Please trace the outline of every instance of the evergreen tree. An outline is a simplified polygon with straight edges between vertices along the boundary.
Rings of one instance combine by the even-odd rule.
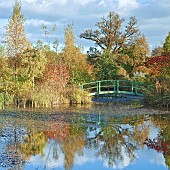
[[[126,70],[118,64],[118,62],[114,59],[118,57],[117,56],[116,54],[108,53],[103,53],[99,59],[98,59],[96,64],[95,67],[95,72],[97,80],[104,80],[111,79],[109,80],[118,79],[126,78],[127,74],[126,76]]]
[[[163,48],[164,52],[170,52],[170,33],[169,31],[167,38],[166,36],[165,43],[163,44]]]

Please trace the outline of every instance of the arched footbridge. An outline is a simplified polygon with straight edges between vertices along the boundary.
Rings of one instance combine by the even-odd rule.
[[[100,80],[102,81],[97,81],[85,83],[81,85],[81,88],[84,90],[88,91],[90,96],[100,95],[104,94],[108,95],[109,94],[115,94],[115,96],[118,96],[122,94],[126,95],[143,96],[144,96],[143,91],[144,93],[144,84],[143,84],[139,82],[134,82],[127,80]]]

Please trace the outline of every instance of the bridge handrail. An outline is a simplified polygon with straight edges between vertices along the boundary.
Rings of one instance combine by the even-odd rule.
[[[117,93],[137,95],[143,96],[143,94],[137,91],[142,90],[140,86],[140,85],[144,85],[140,82],[134,82],[130,80],[98,80],[96,81],[85,83],[79,86],[84,90],[89,90],[96,89],[96,91],[91,94],[95,95],[98,94],[102,94],[107,91],[102,91],[102,88],[110,88],[114,89],[112,91],[108,91],[109,94],[110,93]],[[129,88],[132,90],[123,90],[119,88]],[[131,83],[129,84],[121,84],[122,82],[125,83]],[[84,86],[89,86],[87,85],[91,85],[90,87],[86,87]],[[102,86],[102,83],[108,83],[108,84],[103,84]],[[108,82],[112,83],[113,84],[109,84],[110,83]]]

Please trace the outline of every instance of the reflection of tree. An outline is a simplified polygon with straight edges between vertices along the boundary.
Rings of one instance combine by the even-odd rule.
[[[44,131],[46,139],[46,140],[50,139],[56,141],[56,140],[61,141],[62,141],[70,135],[70,125],[69,123],[59,122],[49,122],[50,126],[50,129],[49,129],[45,131]]]
[[[24,128],[25,131],[20,140],[16,138],[18,134],[20,134],[19,130],[15,129],[13,140],[15,139],[17,141],[8,146],[8,151],[12,156],[12,151],[15,147],[18,154],[23,159],[16,164],[24,165],[24,160],[28,161],[31,156],[35,155],[39,155],[44,156],[46,165],[51,160],[51,156],[57,161],[64,155],[64,165],[66,170],[72,169],[75,161],[75,156],[83,154],[83,148],[86,147],[95,151],[97,156],[101,158],[111,167],[123,165],[124,166],[125,159],[128,159],[129,163],[134,161],[135,157],[135,152],[138,148],[143,147],[143,143],[148,137],[150,122],[145,119],[145,116],[139,116],[110,118],[108,115],[108,120],[104,119],[104,122],[101,114],[101,121],[96,124],[92,122],[89,125],[83,118],[83,122],[79,122],[72,124],[65,122],[49,121],[38,124],[32,128],[33,126],[27,123],[28,127]],[[45,150],[45,156],[43,155],[45,146],[49,142],[50,144],[47,150]],[[89,131],[95,131],[95,135],[88,136]],[[41,127],[45,124],[45,128]],[[18,129],[22,130],[22,128],[18,128]],[[18,159],[18,157],[15,158]]]
[[[21,170],[25,162],[24,159],[21,154],[19,144],[21,142],[21,138],[23,131],[16,126],[17,125],[12,124],[12,125],[8,127],[4,127],[2,130],[3,132],[2,136],[4,136],[6,141],[6,145],[4,149],[5,150],[0,153],[0,166],[1,166],[7,169],[11,169],[16,170],[14,169]]]
[[[45,137],[47,141],[49,140],[53,140],[55,141],[53,145],[53,149],[52,152],[53,152],[52,154],[54,159],[57,160],[58,160],[59,156],[58,153],[57,142],[62,143],[69,135],[70,137],[70,124],[62,122],[50,122],[50,129],[49,129],[45,131],[44,130]],[[48,161],[48,156],[47,159],[46,161]],[[51,152],[51,151],[52,150],[48,151]]]
[[[142,116],[140,119],[138,118],[134,121],[133,119],[133,123],[129,122],[134,118],[120,118],[117,122],[117,120],[112,121],[112,123],[101,127],[101,131],[98,133],[96,137],[89,139],[88,143],[93,147],[97,148],[98,146],[99,150],[97,153],[98,158],[100,155],[103,159],[108,161],[109,168],[110,167],[112,167],[118,164],[118,163],[122,163],[123,164],[125,156],[130,160],[128,161],[133,162],[136,156],[134,151],[143,145],[144,140],[147,138],[149,131],[149,125],[148,123],[147,125]],[[141,121],[136,121],[139,120]]]
[[[59,148],[56,146],[60,146],[61,149],[64,155],[65,159],[64,165],[66,170],[71,169],[73,169],[72,168],[74,164],[74,159],[76,154],[81,154],[85,144],[85,129],[82,127],[76,124],[77,125],[70,125],[69,123],[61,122],[56,122],[50,121],[48,125],[48,130],[43,131],[39,131],[36,129],[29,128],[27,134],[29,134],[25,137],[23,142],[19,145],[20,147],[21,153],[25,160],[28,160],[31,156],[35,155],[39,155],[44,156],[43,152],[46,145],[47,141],[53,140],[52,144],[47,154],[46,160],[46,164],[48,160],[50,155],[52,154],[53,158],[57,160],[59,159],[58,150]]]
[[[39,154],[39,155],[43,156],[43,151],[45,147],[46,143],[46,141],[45,136],[43,132],[39,132],[35,129],[30,129],[28,135],[25,139],[23,143],[22,143],[20,147],[21,148],[21,152],[24,156],[24,157],[27,161],[31,156],[35,155],[34,156]]]
[[[53,151],[53,158],[57,160],[59,155],[58,156],[57,145],[58,142],[64,155],[65,159],[64,165],[66,170],[71,169],[73,169],[72,168],[74,164],[74,159],[76,154],[81,154],[85,144],[85,129],[79,125],[78,124],[74,125],[71,125],[68,123],[61,122],[63,123],[55,122],[50,122],[51,126],[51,128],[44,132],[47,141],[48,140],[50,139],[56,141],[54,142]]]
[[[136,145],[133,145],[132,137],[132,133],[126,129],[124,129],[118,125],[111,126],[110,124],[110,126],[103,128],[103,136],[99,139],[104,142],[103,146],[102,147],[98,153],[98,155],[100,155],[105,159],[107,160],[108,158],[108,163],[110,167],[112,167],[116,164],[118,160],[123,161],[123,155],[122,151],[123,149],[125,153],[127,153],[131,161],[133,161],[135,157],[134,150],[138,149]],[[128,136],[128,142],[127,140],[126,136],[127,138]]]
[[[65,160],[64,165],[66,170],[72,169],[72,168],[74,164],[74,159],[76,154],[82,155],[82,151],[85,145],[85,132],[84,128],[79,126],[80,125],[71,125],[70,134],[68,137],[63,140],[64,141],[60,143],[62,148],[62,150],[65,156]]]
[[[170,119],[169,115],[155,115],[153,116],[154,120],[154,121],[157,127],[159,127],[160,131],[159,129],[159,136],[158,134],[157,138],[153,139],[147,139],[145,142],[146,145],[150,148],[163,153],[165,160],[166,163],[169,168],[170,168],[170,128],[169,123],[170,125]]]

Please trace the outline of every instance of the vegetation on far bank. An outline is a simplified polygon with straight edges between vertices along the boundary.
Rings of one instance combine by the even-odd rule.
[[[1,108],[7,105],[13,105],[25,107],[27,106],[34,107],[52,107],[60,103],[86,103],[92,101],[87,92],[81,90],[79,85],[83,83],[96,80],[115,79],[124,79],[143,82],[146,86],[145,93],[146,98],[145,101],[146,105],[157,104],[169,107],[170,102],[170,32],[162,47],[155,47],[151,55],[145,35],[141,35],[137,25],[137,21],[135,17],[131,17],[123,29],[124,21],[116,12],[109,12],[108,15],[96,23],[96,29],[88,29],[81,33],[80,37],[91,41],[95,43],[97,47],[90,47],[86,54],[83,53],[82,47],[77,47],[75,43],[74,25],[67,25],[64,30],[65,34],[65,39],[64,46],[60,52],[58,49],[59,43],[56,38],[52,43],[49,41],[50,37],[56,30],[56,24],[51,30],[45,25],[42,26],[46,42],[39,40],[33,46],[27,37],[24,28],[25,18],[21,12],[22,6],[21,2],[16,1],[13,10],[12,14],[3,37],[3,41],[0,45],[0,102]]]

